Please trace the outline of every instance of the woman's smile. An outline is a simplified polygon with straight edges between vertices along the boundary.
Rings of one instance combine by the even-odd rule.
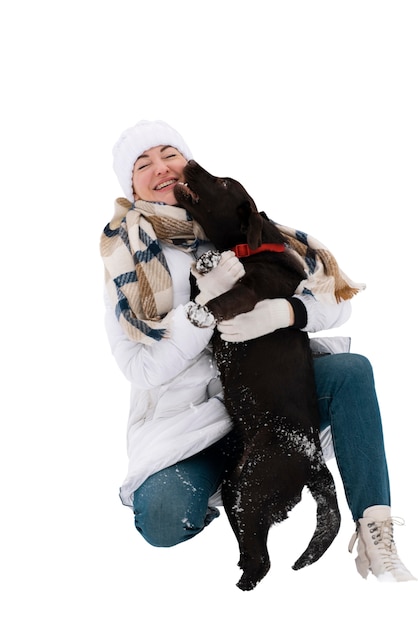
[[[146,151],[140,155],[134,164],[132,178],[133,195],[135,200],[143,200],[153,202],[161,202],[170,205],[176,205],[176,200],[174,193],[174,188],[177,183],[183,181],[183,171],[187,161],[185,157],[175,148],[171,146],[157,146]]]

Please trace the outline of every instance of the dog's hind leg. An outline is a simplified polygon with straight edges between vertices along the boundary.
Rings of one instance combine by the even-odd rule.
[[[240,559],[238,564],[243,572],[241,577],[237,584],[238,588],[242,590],[252,590],[264,577],[270,569],[270,560],[267,548],[267,538],[270,525],[268,520],[264,518],[260,519],[260,512],[256,506],[250,513],[247,507],[245,515],[240,519],[241,529],[241,533],[238,540],[240,551]]]
[[[237,584],[237,587],[242,590],[251,590],[263,579],[270,569],[270,560],[267,552],[263,557],[258,555],[256,559],[253,557],[243,552],[240,560],[239,565],[243,571],[243,574]]]
[[[334,481],[331,473],[323,461],[311,480],[307,485],[317,504],[317,523],[315,531],[307,548],[292,567],[295,571],[316,562],[325,552],[338,534],[341,519],[337,499]]]
[[[227,480],[223,487],[222,497],[226,513],[237,540],[240,552],[240,557],[238,565],[243,571],[242,577],[236,585],[242,590],[251,590],[266,575],[270,568],[270,561],[267,549],[267,537],[270,525],[268,516],[263,514],[263,504],[257,496],[257,488],[248,488],[248,481],[244,487],[241,482],[237,483]]]

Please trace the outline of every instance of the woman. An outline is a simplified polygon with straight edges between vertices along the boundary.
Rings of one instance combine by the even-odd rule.
[[[192,155],[182,137],[164,122],[142,121],[122,134],[113,151],[115,171],[125,195],[116,201],[114,217],[104,230],[101,241],[101,251],[106,271],[106,327],[112,351],[120,368],[131,383],[131,402],[127,438],[129,469],[120,491],[122,503],[133,508],[136,528],[149,543],[156,546],[171,546],[195,536],[218,515],[219,495],[230,423],[223,404],[220,385],[210,348],[212,329],[194,327],[187,319],[184,309],[190,298],[189,274],[195,260],[211,247],[200,228],[176,202],[173,189],[177,182],[183,182],[183,168]],[[371,572],[381,580],[407,581],[415,579],[398,558],[393,538],[389,484],[381,422],[371,366],[365,357],[341,352],[315,359],[315,371],[322,432],[332,432],[332,441],[347,500],[357,528],[349,550],[358,538],[357,569],[364,578]],[[226,341],[243,341],[289,326],[313,332],[339,326],[347,320],[351,312],[350,297],[362,287],[354,284],[337,268],[333,277],[324,272],[324,264],[334,258],[316,240],[286,228],[290,244],[299,252],[309,249],[311,254],[307,277],[293,298],[262,301],[254,310],[217,326]],[[198,279],[201,304],[228,290],[244,273],[243,267],[232,252],[225,252],[217,269]],[[339,299],[337,291],[346,289],[344,299]]]

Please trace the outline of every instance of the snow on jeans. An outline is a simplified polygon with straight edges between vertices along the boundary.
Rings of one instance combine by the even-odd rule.
[[[337,464],[341,475],[348,504],[355,520],[362,516],[364,509],[375,504],[390,505],[390,492],[380,412],[376,396],[372,367],[366,358],[360,355],[345,353],[318,357],[314,362],[317,393],[321,418],[321,430],[330,425]],[[208,500],[218,489],[225,466],[223,451],[226,441],[224,439],[200,453],[152,475],[135,491],[133,504],[136,528],[151,545],[163,547],[171,546],[191,538],[203,530],[219,513],[215,508],[208,508]]]

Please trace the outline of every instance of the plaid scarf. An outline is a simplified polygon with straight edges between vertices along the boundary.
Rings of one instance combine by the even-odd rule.
[[[287,237],[289,246],[301,257],[307,272],[307,278],[298,287],[297,293],[312,293],[317,300],[333,300],[337,302],[350,299],[360,291],[365,289],[365,284],[354,282],[342,271],[333,255],[320,241],[305,233],[282,225],[278,225],[282,233]]]
[[[193,221],[184,209],[168,205],[139,201],[134,204],[123,198],[116,199],[114,217],[104,229],[100,242],[100,249],[105,268],[105,283],[120,324],[130,339],[150,345],[167,335],[167,321],[163,319],[171,311],[173,299],[171,275],[160,243],[181,246],[184,251],[195,250],[201,240],[208,240],[199,225]],[[349,299],[365,286],[352,282],[340,269],[333,255],[317,240],[303,232],[280,225],[281,232],[287,237],[289,246],[302,258],[308,277],[302,282],[296,293],[312,293],[316,299],[337,301]]]
[[[105,227],[100,240],[100,249],[105,268],[105,283],[118,319],[123,329],[132,340],[148,344],[159,340],[166,335],[167,326],[164,322],[164,317],[172,308],[173,297],[172,290],[172,280],[166,260],[162,251],[161,242],[181,247],[186,252],[197,248],[199,240],[207,239],[202,230],[196,222],[192,221],[184,209],[162,204],[140,201],[134,204],[123,198],[118,198],[115,204],[115,215],[109,224]]]

